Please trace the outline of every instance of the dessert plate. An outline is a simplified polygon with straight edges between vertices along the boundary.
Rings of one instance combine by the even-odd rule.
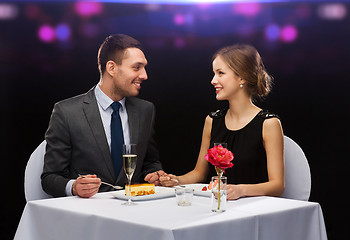
[[[185,186],[187,188],[193,188],[194,190],[194,195],[199,196],[207,197],[211,197],[211,190],[203,191],[202,190],[204,186],[208,187],[209,184],[205,184],[200,183],[196,184],[186,184],[182,186]]]
[[[133,201],[142,201],[158,199],[164,198],[173,197],[175,196],[175,192],[173,188],[164,187],[156,186],[155,189],[155,194],[146,195],[138,196],[132,196],[131,199]],[[118,191],[114,191],[110,193],[116,198],[124,200],[128,200],[129,197],[125,195],[125,190],[122,190]]]

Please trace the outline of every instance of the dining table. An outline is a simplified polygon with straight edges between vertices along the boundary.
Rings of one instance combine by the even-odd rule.
[[[211,197],[198,194],[194,194],[191,206],[178,206],[174,194],[161,197],[156,195],[143,199],[132,198],[136,204],[131,206],[123,205],[125,199],[119,198],[114,191],[97,194],[89,198],[81,198],[77,196],[37,200],[27,202],[22,214],[14,239],[19,240],[79,240],[92,240],[121,239],[141,240],[150,239],[164,240],[223,239],[254,240],[327,240],[324,218],[320,204],[313,202],[266,196],[248,197],[227,201],[226,211],[219,213],[211,211]]]

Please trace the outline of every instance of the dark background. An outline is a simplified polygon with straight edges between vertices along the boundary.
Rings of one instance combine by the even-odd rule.
[[[303,149],[309,161],[312,177],[312,189],[310,201],[319,202],[323,210],[329,239],[345,239],[345,230],[349,209],[346,201],[349,160],[348,152],[349,144],[349,101],[348,97],[350,70],[349,66],[350,48],[350,3],[315,2],[202,4],[174,5],[102,3],[83,7],[74,2],[12,2],[0,3],[0,44],[1,148],[3,167],[2,173],[3,193],[1,239],[12,239],[25,205],[23,184],[25,167],[31,153],[43,140],[54,102],[86,92],[99,80],[96,59],[98,47],[105,37],[113,33],[123,33],[131,35],[143,43],[149,64],[147,68],[149,79],[142,86],[140,97],[153,102],[157,107],[156,135],[165,172],[182,174],[194,168],[199,150],[204,119],[208,113],[226,105],[216,101],[214,89],[210,84],[212,76],[211,61],[212,54],[221,47],[237,43],[246,43],[254,45],[262,56],[267,69],[275,78],[273,92],[263,101],[258,101],[257,105],[276,113],[281,117],[284,133],[296,141]],[[56,37],[44,42],[37,34],[43,24],[57,30]],[[283,38],[283,27],[292,25],[298,34],[289,41]],[[267,38],[267,29],[272,23],[281,31]],[[62,24],[70,28],[68,36],[56,29]],[[78,9],[86,9],[79,13]]]

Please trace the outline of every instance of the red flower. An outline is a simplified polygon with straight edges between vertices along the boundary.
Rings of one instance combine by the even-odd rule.
[[[232,152],[225,148],[220,145],[219,145],[212,148],[208,149],[208,154],[205,155],[205,160],[209,161],[212,165],[225,171],[225,169],[230,168],[234,165],[231,161],[232,161],[234,157],[232,153]]]

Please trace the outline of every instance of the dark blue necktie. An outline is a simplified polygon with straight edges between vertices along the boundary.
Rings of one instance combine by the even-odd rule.
[[[121,105],[119,102],[115,102],[111,104],[113,111],[111,119],[111,155],[113,163],[115,175],[116,180],[117,179],[121,170],[123,164],[122,153],[122,149],[124,142],[123,132],[122,125],[119,113],[119,109]]]

